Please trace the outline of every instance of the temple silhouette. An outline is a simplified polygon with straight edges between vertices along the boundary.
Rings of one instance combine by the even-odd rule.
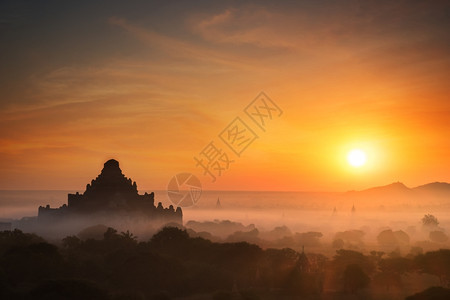
[[[165,209],[160,201],[156,207],[154,201],[154,193],[139,195],[137,188],[137,184],[123,174],[120,168],[117,160],[111,159],[106,162],[101,172],[97,177],[87,184],[84,193],[68,194],[68,203],[58,208],[52,208],[48,205],[39,207],[38,212],[38,222],[41,223],[63,221],[68,218],[82,216],[86,217],[105,216],[129,218],[129,217],[164,223],[176,222],[182,224],[182,210],[177,206],[176,211],[172,205]]]

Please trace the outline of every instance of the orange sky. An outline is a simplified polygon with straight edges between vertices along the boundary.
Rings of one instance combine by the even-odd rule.
[[[303,2],[235,2],[216,4],[201,1],[161,3],[137,1],[124,7],[120,1],[106,8],[82,1],[75,7],[63,3],[16,5],[8,2],[0,9],[2,46],[0,81],[0,189],[74,189],[82,191],[87,183],[99,173],[104,162],[111,158],[119,159],[123,173],[137,182],[139,189],[164,189],[172,176],[180,172],[191,172],[198,176],[206,189],[229,190],[299,190],[346,191],[401,181],[410,187],[434,181],[450,181],[450,115],[449,86],[450,79],[449,6],[446,1],[399,1],[394,4],[389,1]],[[218,138],[219,133],[238,115],[251,126],[260,137],[237,158]],[[195,164],[194,158],[210,141],[214,141],[236,161],[213,183]],[[283,111],[281,117],[272,119],[264,133],[247,118],[243,110],[263,90]],[[346,153],[353,148],[360,148],[368,154],[368,164],[356,170],[346,163]]]

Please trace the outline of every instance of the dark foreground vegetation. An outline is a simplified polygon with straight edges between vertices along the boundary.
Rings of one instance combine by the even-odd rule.
[[[297,252],[289,248],[279,249],[262,249],[258,246],[244,242],[232,243],[215,243],[199,237],[191,238],[186,231],[173,227],[166,227],[156,234],[148,242],[139,242],[130,232],[120,233],[110,227],[105,233],[103,239],[97,240],[92,239],[82,240],[74,236],[65,237],[59,245],[52,245],[37,235],[24,233],[18,230],[0,232],[0,299],[171,299],[175,298],[196,299],[378,299],[375,289],[388,295],[402,288],[404,276],[410,274],[429,274],[439,277],[441,287],[433,287],[406,299],[450,299],[448,286],[450,277],[450,253],[447,249],[402,257],[393,253],[389,254],[373,251],[366,255],[357,251],[340,249],[332,259],[319,254]]]

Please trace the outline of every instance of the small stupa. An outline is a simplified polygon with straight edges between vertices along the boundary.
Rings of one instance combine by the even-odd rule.
[[[221,209],[222,208],[221,203],[219,197],[217,199],[216,205],[216,209]]]

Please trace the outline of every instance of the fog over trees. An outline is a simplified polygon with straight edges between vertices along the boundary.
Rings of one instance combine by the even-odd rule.
[[[86,228],[77,235],[68,236],[60,240],[48,241],[38,235],[17,230],[0,232],[0,299],[406,299],[432,299],[447,299],[450,280],[450,249],[439,249],[428,251],[412,243],[412,239],[405,231],[386,229],[380,231],[376,237],[377,244],[372,251],[365,243],[366,231],[357,229],[337,232],[329,239],[323,239],[324,234],[316,231],[294,232],[286,226],[277,226],[270,230],[260,230],[254,225],[246,225],[236,222],[215,220],[206,222],[187,222],[186,226],[164,227],[148,239],[141,239],[128,231],[119,231],[113,228],[100,225]],[[443,231],[438,230],[435,225],[430,232],[430,240],[421,241],[425,245],[436,243],[446,247]]]

